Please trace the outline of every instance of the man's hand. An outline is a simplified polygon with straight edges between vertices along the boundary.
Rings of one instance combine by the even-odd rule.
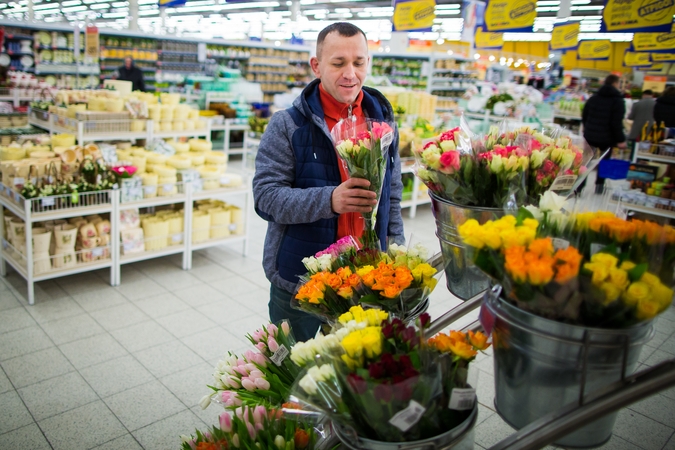
[[[627,147],[627,146],[626,142],[620,142],[622,143],[618,143],[616,146],[621,149],[626,149]]]
[[[369,181],[361,178],[351,178],[341,184],[333,191],[331,199],[331,205],[332,209],[335,213],[340,214],[351,212],[357,212],[362,213],[367,212],[371,212],[376,203],[376,193],[366,189],[370,186]]]

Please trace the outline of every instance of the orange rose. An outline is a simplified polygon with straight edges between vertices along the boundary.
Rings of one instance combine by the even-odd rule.
[[[529,282],[534,285],[544,285],[549,283],[553,278],[554,274],[552,266],[545,261],[541,260],[530,263],[527,267],[527,271],[528,277]]]
[[[471,329],[468,333],[469,341],[476,349],[481,350],[485,350],[491,345],[487,342],[488,338],[484,333],[480,332],[474,333]]]
[[[382,293],[383,296],[387,298],[395,298],[401,293],[401,289],[398,286],[394,285],[389,285],[384,288],[384,289]]]
[[[544,238],[542,239],[536,239],[531,242],[528,247],[529,252],[533,253],[538,257],[549,256],[553,255],[554,250],[551,238]]]

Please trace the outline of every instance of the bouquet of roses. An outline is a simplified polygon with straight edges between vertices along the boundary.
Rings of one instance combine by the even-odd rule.
[[[369,119],[359,118],[353,116],[337,123],[331,132],[339,158],[345,163],[350,177],[367,179],[370,183],[369,190],[376,193],[377,203],[371,212],[362,214],[365,221],[365,228],[362,240],[365,249],[380,249],[379,240],[375,230],[378,207],[386,170],[390,146],[394,138],[394,130],[387,122],[377,122]]]
[[[317,439],[313,427],[288,418],[284,417],[279,410],[269,409],[262,406],[251,408],[245,406],[236,409],[233,413],[225,411],[219,416],[219,425],[211,427],[210,431],[202,432],[197,430],[195,436],[181,436],[183,450],[226,450],[234,448],[249,450],[267,449],[272,450],[291,450],[314,449]]]
[[[288,357],[295,342],[291,329],[287,321],[282,321],[278,327],[272,323],[263,327],[247,337],[254,345],[258,351],[247,350],[242,358],[229,352],[226,358],[218,362],[213,373],[214,382],[213,386],[207,386],[214,391],[204,396],[199,403],[204,410],[212,401],[230,409],[245,405],[249,406],[264,405],[272,407],[277,407],[287,400],[291,388],[300,370]]]
[[[517,217],[509,216],[480,225],[474,220],[467,221],[458,230],[464,242],[472,252],[473,261],[480,269],[499,282],[503,287],[508,299],[520,308],[547,318],[588,326],[615,328],[629,326],[643,320],[650,319],[667,308],[672,300],[673,292],[663,280],[648,271],[651,263],[632,260],[642,244],[627,232],[631,227],[630,222],[608,217],[605,213],[586,222],[587,216],[573,217],[558,238],[541,236],[539,223],[528,210],[522,208]],[[672,264],[670,270],[672,279]]]
[[[427,262],[427,250],[419,245],[408,248],[392,244],[387,252],[370,249],[358,249],[354,240],[349,238],[344,238],[327,249],[302,260],[309,272],[301,278],[295,295],[291,302],[293,307],[315,315],[331,323],[353,306],[360,304],[368,304],[382,309],[402,318],[406,317],[428,297],[437,284],[436,276],[439,272]]]

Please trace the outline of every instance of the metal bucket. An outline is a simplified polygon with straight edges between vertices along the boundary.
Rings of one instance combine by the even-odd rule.
[[[493,340],[494,344],[495,398],[496,410],[505,421],[515,428],[519,429],[547,414],[575,401],[581,402],[583,397],[630,374],[635,370],[641,349],[654,335],[653,322],[649,321],[629,328],[613,330],[575,326],[543,318],[521,310],[489,292],[483,305],[494,318]],[[597,447],[610,439],[617,414],[613,413],[595,421],[568,435],[555,444],[566,447]]]
[[[478,411],[478,402],[476,401],[473,409],[468,417],[458,426],[444,433],[429,439],[407,442],[386,442],[367,439],[355,436],[348,430],[334,423],[333,428],[334,432],[345,447],[352,450],[442,450],[446,449],[461,450],[474,450],[474,426],[477,419]]]
[[[437,230],[436,234],[439,240],[445,268],[447,287],[452,294],[463,300],[467,300],[488,289],[490,285],[489,278],[477,268],[467,256],[465,248],[456,229],[470,219],[476,219],[481,225],[490,220],[498,219],[505,215],[504,210],[497,208],[483,208],[464,206],[456,204],[441,198],[430,192],[433,213],[436,221]]]

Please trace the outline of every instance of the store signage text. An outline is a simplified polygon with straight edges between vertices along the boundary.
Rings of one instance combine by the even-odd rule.
[[[603,18],[601,28],[601,32],[607,32],[670,31],[672,26],[673,16],[675,13],[675,0],[607,0],[606,5],[603,11]]]

